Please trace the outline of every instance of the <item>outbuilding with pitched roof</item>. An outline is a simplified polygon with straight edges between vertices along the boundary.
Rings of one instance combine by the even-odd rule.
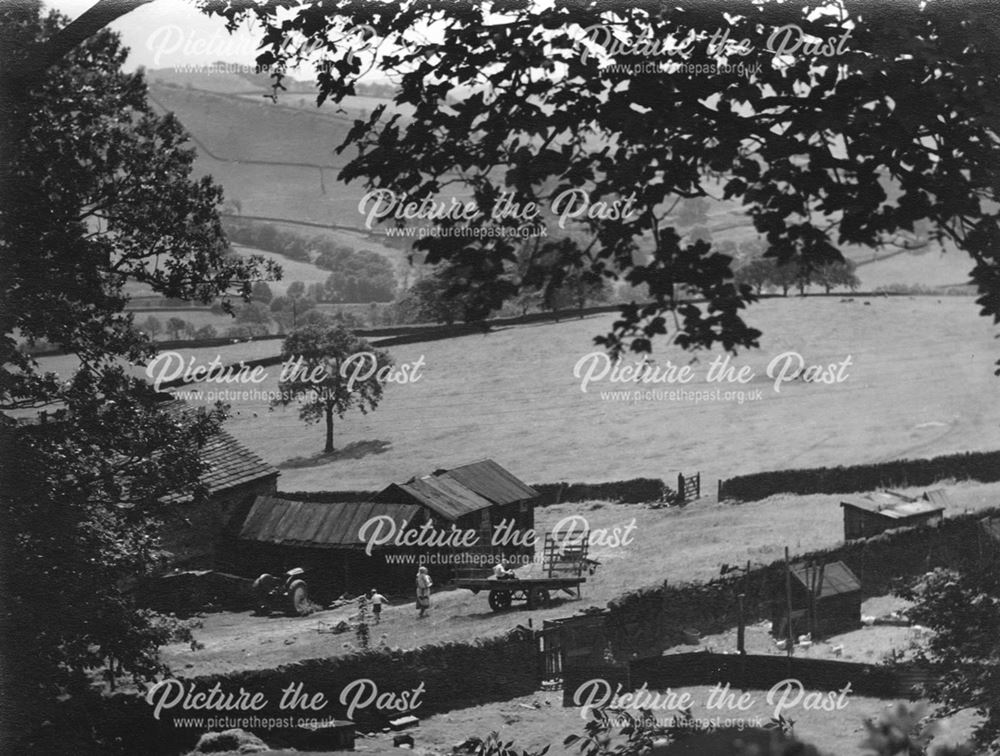
[[[516,562],[529,563],[535,549],[514,536],[533,531],[536,492],[494,461],[487,459],[392,483],[365,502],[297,500],[271,495],[258,496],[241,524],[235,546],[242,573],[271,572],[300,565],[319,577],[318,594],[355,593],[376,586],[382,589],[409,589],[421,559],[428,563],[438,584],[471,566],[487,572],[501,555]],[[468,532],[476,534],[474,546],[402,543],[388,536],[426,527],[437,533]],[[494,534],[499,527],[511,537],[495,545]],[[372,526],[363,534],[365,523],[381,522],[378,539]]]
[[[879,491],[843,500],[840,505],[844,510],[844,539],[849,540],[872,537],[888,530],[903,527],[922,526],[936,526],[941,522],[947,501],[947,495],[939,489],[925,494],[923,499],[917,499],[892,491]]]

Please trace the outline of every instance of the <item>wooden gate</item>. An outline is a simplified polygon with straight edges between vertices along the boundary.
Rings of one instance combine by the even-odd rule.
[[[542,630],[538,633],[539,643],[539,673],[542,680],[562,678],[566,670],[581,667],[590,668],[606,663],[605,658],[609,641],[606,625],[608,614],[606,610],[597,613],[544,621]]]
[[[692,501],[699,499],[701,495],[701,478],[700,471],[693,476],[685,476],[681,473],[678,474],[678,483],[677,490],[681,505]]]
[[[539,651],[539,676],[542,681],[562,678],[563,672],[563,659],[561,637],[561,632],[559,626],[560,620],[551,621],[545,619],[542,630],[538,633]]]

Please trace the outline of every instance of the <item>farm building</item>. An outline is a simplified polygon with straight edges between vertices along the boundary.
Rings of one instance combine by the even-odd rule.
[[[389,485],[366,503],[297,501],[271,496],[258,496],[242,524],[234,548],[234,556],[244,574],[273,573],[301,565],[311,573],[310,588],[319,598],[359,592],[375,585],[384,590],[410,591],[421,555],[433,551],[435,559],[428,561],[435,582],[440,584],[453,575],[455,565],[470,564],[457,553],[479,556],[488,570],[489,555],[500,553],[501,549],[489,549],[493,527],[507,520],[517,532],[533,529],[536,492],[492,460],[484,460]],[[475,548],[440,548],[396,545],[394,535],[429,524],[438,532],[455,529],[476,531],[479,535]],[[370,556],[360,531],[363,524],[378,517],[381,521],[383,543],[372,543]],[[503,554],[534,553],[532,548],[511,546],[502,550]],[[451,552],[451,559],[441,560],[442,552]],[[413,555],[400,565],[399,555]]]
[[[860,581],[843,562],[838,561],[823,565],[793,565],[790,570],[791,582],[791,605],[792,635],[797,636],[811,632],[814,638],[824,637],[855,629],[860,626],[862,597]],[[785,586],[773,597],[772,632],[778,638],[787,637],[788,598]],[[810,622],[810,611],[816,613]]]
[[[419,527],[425,520],[421,506],[372,502],[312,502],[291,500],[269,495],[258,497],[241,526],[233,554],[241,572],[248,575],[267,573],[279,574],[295,567],[305,568],[312,595],[324,601],[334,598],[344,592],[358,593],[375,585],[384,591],[396,587],[409,587],[412,583],[419,556],[415,549],[392,548],[394,554],[413,554],[414,559],[401,564],[386,562],[384,546],[374,546],[370,557],[360,533],[363,523],[376,518],[389,519],[397,530],[412,526]]]
[[[220,549],[236,532],[256,497],[276,492],[279,471],[265,462],[226,432],[221,431],[207,441],[200,454],[204,468],[199,480],[208,495],[197,504],[191,496],[175,495],[165,499],[164,524],[160,534],[163,548],[169,565],[174,569],[197,569],[219,567]],[[171,401],[164,405],[167,411],[181,417],[192,409],[182,401]]]
[[[461,530],[474,530],[480,534],[480,543],[489,545],[495,528],[505,523],[521,533],[534,529],[534,504],[538,493],[494,461],[487,459],[450,469],[440,469],[431,474],[412,478],[405,483],[390,485],[375,497],[375,501],[409,503],[425,507],[436,524],[446,528],[453,524]],[[533,549],[511,547],[502,550],[506,553],[533,553]]]
[[[199,454],[203,468],[198,480],[206,495],[196,502],[190,494],[174,493],[162,498],[161,554],[170,570],[199,570],[216,567],[220,547],[234,534],[256,496],[275,493],[279,471],[250,451],[228,433],[221,431],[206,441]],[[196,411],[189,405],[163,392],[160,407],[173,417],[180,420]],[[64,409],[51,413],[42,412],[19,418],[17,422],[22,425],[70,422]]]
[[[871,537],[890,529],[920,525],[935,526],[940,524],[947,501],[946,493],[936,490],[924,494],[924,499],[915,499],[895,492],[887,491],[872,493],[842,501],[841,506],[844,511],[844,534],[845,540]]]

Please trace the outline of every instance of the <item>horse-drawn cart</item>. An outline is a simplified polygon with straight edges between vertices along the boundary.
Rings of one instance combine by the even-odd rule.
[[[570,540],[553,538],[551,533],[546,535],[540,574],[506,579],[483,576],[457,577],[454,582],[456,587],[471,590],[475,595],[482,591],[488,591],[488,601],[492,611],[501,611],[509,608],[514,601],[525,601],[529,610],[545,607],[551,601],[553,593],[562,591],[571,596],[581,597],[581,586],[600,563],[587,557],[589,546],[589,531]]]

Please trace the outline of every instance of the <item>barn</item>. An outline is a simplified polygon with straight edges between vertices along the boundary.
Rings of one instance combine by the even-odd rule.
[[[438,585],[455,575],[456,568],[478,563],[487,569],[497,554],[533,556],[533,548],[524,545],[490,548],[493,528],[506,522],[513,531],[533,530],[536,492],[492,460],[483,460],[390,484],[366,503],[298,501],[271,495],[257,497],[242,524],[233,551],[242,574],[276,573],[298,565],[311,573],[310,590],[319,598],[360,592],[376,585],[382,591],[411,592],[416,566],[425,561]],[[379,517],[383,523],[384,535],[431,525],[436,531],[471,530],[478,534],[477,547],[459,548],[396,544],[393,537],[378,545],[362,541],[361,526]]]
[[[792,635],[797,636],[811,632],[814,638],[825,637],[856,629],[860,626],[862,597],[860,581],[843,562],[838,561],[823,565],[794,565],[790,567]],[[788,598],[785,586],[773,596],[772,633],[779,638],[787,637]],[[815,611],[814,619],[810,619],[810,611]]]
[[[255,498],[260,495],[272,494],[276,491],[279,472],[225,431],[220,431],[207,440],[198,452],[202,467],[198,483],[206,495],[197,499],[189,493],[171,493],[161,499],[159,538],[160,555],[170,571],[215,569],[223,547],[236,531]],[[192,406],[165,392],[160,395],[160,408],[176,419],[182,421],[196,412]],[[17,422],[22,425],[70,422],[64,409],[51,413],[41,412],[19,418]]]
[[[916,499],[891,491],[884,491],[872,493],[842,501],[841,506],[844,511],[844,539],[848,540],[871,537],[890,529],[917,526],[935,526],[941,523],[947,499],[944,492],[939,490],[925,493],[923,499]]]
[[[424,524],[425,514],[418,505],[374,502],[315,502],[294,500],[269,495],[257,497],[241,527],[232,553],[241,573],[252,576],[267,573],[282,573],[294,567],[304,567],[313,597],[325,602],[346,592],[356,594],[376,585],[382,591],[410,589],[420,555],[417,549],[387,549],[381,546],[373,547],[369,556],[360,534],[363,523],[376,518],[390,518],[397,529]],[[385,556],[389,550],[396,556],[409,555],[412,559],[386,561]]]
[[[486,459],[449,469],[440,469],[431,474],[412,478],[405,483],[389,485],[375,497],[376,501],[415,504],[424,508],[436,527],[449,528],[453,523],[458,529],[477,531],[484,551],[501,552],[512,557],[518,554],[532,556],[533,548],[514,545],[512,537],[495,549],[489,548],[496,528],[522,533],[534,530],[534,504],[539,494],[493,460]]]
[[[227,567],[224,563],[225,546],[236,532],[255,499],[260,496],[273,494],[276,490],[279,471],[265,462],[223,430],[208,440],[200,453],[204,468],[199,480],[207,493],[205,498],[196,503],[191,496],[173,495],[164,500],[163,523],[160,533],[162,548],[168,563],[172,569],[197,569]]]

